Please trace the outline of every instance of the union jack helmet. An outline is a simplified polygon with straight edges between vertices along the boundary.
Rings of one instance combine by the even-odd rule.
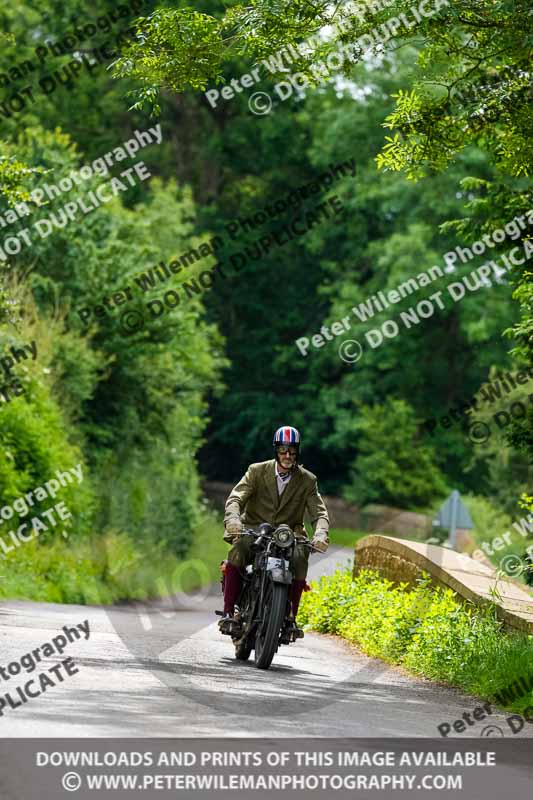
[[[299,447],[300,443],[300,436],[299,432],[296,428],[289,426],[284,426],[277,429],[274,435],[273,443],[274,447],[278,445],[288,445],[293,444]]]

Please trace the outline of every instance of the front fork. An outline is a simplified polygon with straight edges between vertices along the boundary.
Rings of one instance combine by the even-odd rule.
[[[291,570],[285,563],[290,561],[283,556],[277,557],[270,556],[268,552],[265,555],[266,567],[262,574],[260,598],[260,608],[264,608],[265,602],[265,595],[268,590],[268,584],[272,586],[277,583],[281,583],[288,586],[288,597],[287,606],[285,612],[285,618],[290,615],[291,607],[291,587],[293,578]],[[263,618],[263,622],[267,621]]]
[[[258,609],[264,607],[268,583],[266,582],[287,584],[289,588],[286,616],[291,614],[291,586],[293,578],[292,573],[284,562],[290,560],[283,557],[276,557],[277,565],[271,563],[268,567],[270,557],[268,550],[264,557],[267,567],[262,571],[259,591],[256,595],[253,609],[251,609],[250,618],[247,622],[242,619],[242,609],[238,602],[239,612],[235,615],[240,618],[241,622],[245,622],[247,633],[251,631],[255,625],[265,621],[262,617],[257,617]],[[221,590],[223,594],[225,590],[225,578],[228,561],[224,560],[220,562],[221,580]],[[243,586],[241,592],[241,598],[245,591],[250,580],[245,571],[243,578]]]

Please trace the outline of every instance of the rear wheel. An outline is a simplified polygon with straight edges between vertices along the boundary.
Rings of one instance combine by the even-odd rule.
[[[288,585],[279,583],[270,583],[265,601],[263,622],[256,635],[255,648],[255,665],[261,669],[268,669],[271,664],[278,647],[280,632],[283,625],[287,608],[288,592]]]

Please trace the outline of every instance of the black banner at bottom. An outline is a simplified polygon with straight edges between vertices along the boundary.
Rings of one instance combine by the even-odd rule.
[[[186,798],[201,800],[221,795],[225,798],[325,798],[406,798],[414,793],[417,798],[463,798],[467,800],[499,800],[508,794],[517,799],[531,797],[533,772],[531,740],[471,739],[330,739],[308,738],[275,740],[251,738],[227,739],[0,739],[0,797],[4,800],[56,800],[68,797],[84,799],[141,797],[145,799]]]

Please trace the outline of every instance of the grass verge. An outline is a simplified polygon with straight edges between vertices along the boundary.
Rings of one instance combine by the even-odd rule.
[[[332,545],[340,546],[349,548],[353,550],[357,541],[362,538],[368,535],[368,532],[342,528],[331,528],[329,531],[329,540]]]
[[[497,620],[494,606],[480,608],[459,600],[452,590],[439,587],[430,587],[428,579],[420,580],[415,589],[403,584],[396,586],[373,571],[364,570],[354,579],[346,570],[312,583],[314,590],[303,596],[298,618],[299,623],[319,632],[336,634],[355,644],[367,654],[404,667],[413,673],[458,687],[468,693],[492,701],[497,693],[520,679],[533,678],[533,636],[503,633],[501,622]],[[519,697],[505,707],[518,713],[533,705],[533,690]]]
[[[144,545],[122,532],[110,531],[90,540],[69,541],[59,537],[52,542],[41,544],[36,540],[29,541],[12,553],[0,556],[0,599],[17,599],[74,604],[107,604],[129,600],[141,600],[165,596],[179,592],[190,592],[197,588],[216,582],[220,576],[219,564],[229,548],[222,538],[223,528],[219,517],[211,511],[203,511],[187,556],[181,559],[174,554],[157,547]]]

